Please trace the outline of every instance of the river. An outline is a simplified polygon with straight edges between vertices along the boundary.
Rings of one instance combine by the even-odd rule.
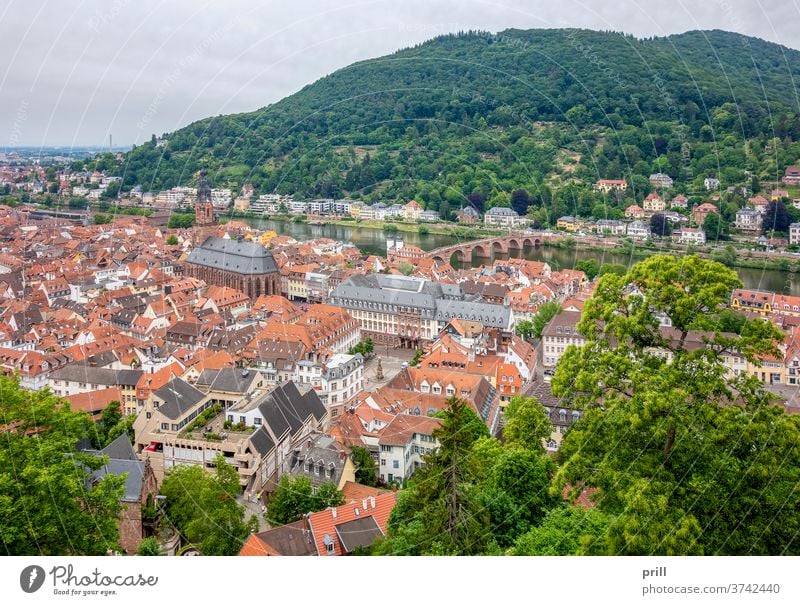
[[[283,221],[248,219],[248,224],[263,230],[271,230],[302,240],[324,237],[352,243],[366,254],[385,256],[387,233],[380,229],[328,224],[324,225],[313,225]],[[594,259],[601,263],[615,263],[629,266],[642,258],[604,251],[541,247],[525,251],[525,257],[530,260],[547,261],[554,270],[574,267],[576,262],[583,259]],[[800,274],[770,269],[739,268],[735,269],[746,288],[769,291],[800,296]],[[457,243],[461,240],[455,236],[433,232],[425,234],[410,232],[401,234],[406,244],[418,246],[424,250],[429,250]],[[479,260],[472,264],[480,264]]]

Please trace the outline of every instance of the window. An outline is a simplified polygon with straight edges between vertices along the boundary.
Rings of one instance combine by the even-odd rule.
[[[254,425],[258,426],[262,424],[262,419],[259,417],[255,417],[254,420]]]
[[[393,460],[393,468],[395,469],[399,469],[399,461],[397,460]]]

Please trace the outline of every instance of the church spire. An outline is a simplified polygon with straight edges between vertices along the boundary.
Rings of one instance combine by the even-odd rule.
[[[213,224],[214,220],[213,215],[213,206],[211,200],[211,188],[207,179],[207,171],[203,168],[200,172],[200,180],[197,192],[197,202],[195,206],[195,226],[204,226]]]

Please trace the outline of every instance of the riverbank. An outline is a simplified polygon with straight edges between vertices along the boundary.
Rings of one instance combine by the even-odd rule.
[[[336,225],[334,226],[379,230],[385,233],[413,233],[421,235],[438,234],[463,239],[478,239],[505,235],[504,231],[492,229],[487,229],[479,225],[473,226],[444,222],[416,223],[397,221],[364,220],[348,217],[309,217],[305,215],[274,215],[266,216],[252,213],[238,212],[229,212],[221,219],[226,221],[241,219],[249,221],[279,222],[283,223],[304,224],[315,226]]]
[[[579,249],[586,252],[606,253],[611,252],[637,258],[646,258],[655,254],[675,254],[679,255],[694,254],[715,260],[729,267],[787,272],[792,273],[800,272],[800,256],[789,258],[778,253],[761,252],[738,248],[733,244],[720,248],[711,247],[699,248],[695,246],[685,246],[668,242],[661,242],[654,244],[635,244],[629,241],[610,240],[606,243],[601,244],[595,241],[588,241],[570,237],[558,240],[545,240],[542,246],[564,250]]]

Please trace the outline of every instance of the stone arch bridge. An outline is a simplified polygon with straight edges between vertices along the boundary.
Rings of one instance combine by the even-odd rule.
[[[454,254],[459,263],[470,262],[475,258],[492,259],[499,253],[515,257],[521,256],[524,251],[541,245],[544,241],[558,238],[558,236],[550,233],[537,232],[531,233],[515,233],[478,240],[474,240],[435,249],[428,251],[425,256],[432,259],[448,263]]]

